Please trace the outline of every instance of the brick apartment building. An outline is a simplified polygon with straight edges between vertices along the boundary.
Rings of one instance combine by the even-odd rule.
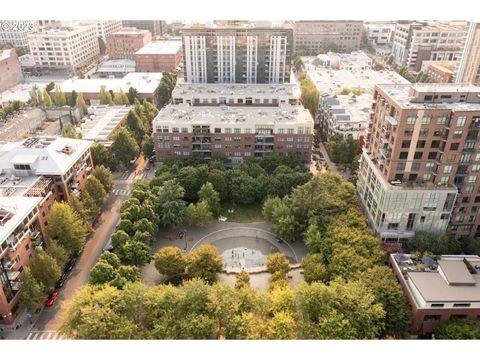
[[[421,71],[429,75],[430,82],[439,83],[449,83],[453,82],[455,69],[457,65],[457,61],[423,61]]]
[[[135,60],[135,53],[152,40],[152,34],[147,30],[131,28],[123,28],[107,35],[106,47],[108,55],[110,59],[126,59]]]
[[[10,143],[6,142],[0,144],[0,285],[0,323],[12,323],[15,319],[20,293],[20,287],[24,267],[28,265],[35,254],[35,248],[45,248],[49,246],[49,241],[46,228],[51,207],[55,201],[68,201],[71,192],[79,193],[83,188],[87,178],[93,168],[90,152],[91,141],[73,139],[40,137],[27,139],[21,142]]]
[[[480,87],[452,84],[394,85],[376,85],[366,145],[361,161],[357,188],[360,199],[370,224],[379,236],[386,241],[396,241],[412,237],[417,230],[442,233],[449,228],[458,236],[480,236],[480,218],[477,214],[480,207],[480,148],[478,139],[480,128]]]
[[[136,69],[139,72],[172,72],[179,68],[182,61],[182,45],[181,41],[154,41],[146,45],[135,53]]]
[[[227,156],[233,165],[241,163],[244,159],[261,158],[273,152],[282,156],[291,153],[298,153],[305,162],[310,162],[313,136],[313,120],[309,112],[300,105],[298,88],[295,84],[271,85],[259,85],[178,84],[172,95],[173,102],[161,110],[153,122],[156,161],[163,161],[170,157],[184,158],[193,155],[197,155],[207,159],[217,156]]]
[[[437,260],[427,257],[418,259],[413,256],[404,254],[391,254],[389,261],[397,278],[412,309],[412,321],[411,334],[416,335],[428,335],[433,333],[436,327],[451,320],[458,319],[467,319],[473,321],[480,329],[480,256],[463,256],[445,255]]]
[[[24,78],[20,63],[16,53],[15,49],[7,49],[5,50],[0,50],[0,93],[22,82],[23,82]]]

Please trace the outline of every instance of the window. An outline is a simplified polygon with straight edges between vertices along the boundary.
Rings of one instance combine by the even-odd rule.
[[[184,127],[185,128],[181,128],[181,132],[184,133],[188,133],[188,128]]]
[[[444,304],[440,303],[433,303],[432,302],[431,307],[441,308],[444,307]]]
[[[408,152],[400,152],[399,157],[401,159],[407,159],[408,155]]]
[[[475,183],[477,179],[477,176],[476,175],[472,175],[468,177],[468,183]]]
[[[474,164],[472,167],[471,171],[474,172],[480,171],[480,164]]]
[[[235,127],[234,132],[238,134],[241,133],[241,128],[236,128]]]
[[[178,133],[179,132],[179,128],[177,127],[173,127],[172,129],[172,133]]]
[[[459,116],[457,120],[457,127],[463,127],[465,124],[466,120],[466,116]]]
[[[428,162],[425,164],[425,168],[428,170],[432,170],[434,167],[434,163],[430,162]]]
[[[278,130],[278,134],[284,134],[284,129],[283,128],[279,128]]]
[[[473,191],[473,185],[467,185],[464,190],[464,193],[467,194],[471,194]]]
[[[452,172],[452,165],[445,165],[444,168],[444,173],[449,174]]]
[[[413,135],[413,129],[406,129],[404,132],[404,136],[409,137]]]
[[[406,163],[402,162],[400,163],[398,163],[397,166],[397,171],[401,171],[405,170],[405,167]]]
[[[429,152],[428,157],[428,159],[436,159],[437,155],[437,153],[435,152]]]
[[[444,176],[440,179],[439,184],[440,185],[447,185],[449,181],[449,176]]]
[[[225,128],[225,133],[231,133],[232,132],[231,128]]]
[[[451,143],[450,148],[450,150],[458,150],[459,146],[459,143]]]
[[[431,322],[436,323],[440,322],[441,316],[439,315],[425,315],[424,318],[424,322]]]
[[[462,132],[461,130],[457,130],[455,131],[454,132],[453,138],[455,139],[458,139],[462,137]]]
[[[409,115],[407,118],[407,124],[412,125],[414,125],[416,121],[416,116],[414,115]]]
[[[402,142],[402,148],[409,148],[411,143],[411,141],[409,140],[405,140],[403,141]]]
[[[423,116],[422,120],[422,124],[426,125],[430,124],[431,120],[431,116],[430,115],[426,115],[424,116]]]
[[[470,307],[470,303],[455,303],[454,302],[453,307]]]
[[[441,141],[435,140],[431,142],[431,148],[439,148],[440,144],[440,142]]]
[[[452,163],[456,161],[456,154],[449,154],[447,158],[447,162],[448,162]]]
[[[417,142],[417,146],[415,147],[420,148],[424,148],[426,143],[426,141],[424,140],[420,140],[418,141]]]
[[[430,181],[431,179],[431,174],[423,174],[423,181]]]
[[[412,171],[416,171],[420,170],[420,163],[413,163],[411,169]]]
[[[415,152],[414,155],[414,159],[421,159],[423,155],[423,152]]]
[[[423,137],[427,137],[428,135],[428,129],[420,129],[419,136]]]
[[[436,123],[439,125],[444,125],[446,122],[446,116],[442,115],[444,116],[441,116],[437,117]]]
[[[221,128],[215,128],[214,131],[216,133],[221,133]]]

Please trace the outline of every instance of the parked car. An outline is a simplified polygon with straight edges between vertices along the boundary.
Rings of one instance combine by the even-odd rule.
[[[67,277],[67,274],[65,273],[63,273],[59,280],[56,282],[55,287],[55,291],[57,291],[63,287]]]
[[[58,295],[58,292],[56,291],[51,291],[45,303],[45,306],[49,307],[53,305]]]
[[[112,244],[110,243],[108,244],[102,249],[102,253],[109,251],[107,252],[113,252],[114,248]]]

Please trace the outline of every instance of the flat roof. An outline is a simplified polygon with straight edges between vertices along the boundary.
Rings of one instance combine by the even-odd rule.
[[[108,141],[109,137],[112,133],[112,132],[127,115],[129,111],[134,107],[131,106],[102,106],[93,108],[93,115],[87,116],[82,119],[83,122],[76,128],[82,135],[83,139],[99,142]]]
[[[391,254],[392,257],[406,277],[407,286],[415,288],[414,294],[418,294],[426,303],[445,302],[461,303],[468,302],[480,302],[480,257],[472,255],[442,255],[438,261],[432,260],[432,265],[422,261],[422,267],[419,268],[420,260],[413,261],[413,257],[408,254]]]
[[[149,33],[151,32],[148,30],[142,29],[138,29],[134,27],[126,27],[121,29],[120,29],[110,33],[110,35],[136,35],[134,34],[139,35]]]
[[[215,106],[190,106],[183,103],[178,105],[169,105],[161,110],[153,122],[154,126],[165,124],[189,124],[194,125],[199,124],[208,124],[218,127],[228,125],[254,128],[255,125],[309,125],[313,126],[313,120],[308,110],[299,105],[289,105],[285,104],[278,107],[243,107]]]
[[[43,199],[42,197],[24,197],[14,196],[6,197],[0,196],[0,210],[2,210],[3,214],[11,217],[0,225],[0,245],[8,239],[8,238],[17,227],[28,215]]]
[[[144,94],[153,94],[157,88],[162,77],[162,73],[129,73],[121,79],[104,79],[100,78],[96,79],[80,79],[74,78],[63,81],[60,85],[60,87],[63,92],[70,93],[74,90],[77,92],[86,93],[99,93],[102,86],[105,86],[108,90],[128,92],[129,88],[132,87],[136,88],[139,93]]]
[[[437,102],[433,103],[427,102],[416,102],[410,94],[410,89],[415,89],[421,92],[442,93],[442,92],[449,93],[476,93],[480,92],[480,87],[468,84],[446,84],[442,83],[434,84],[429,83],[425,84],[384,84],[378,83],[377,87],[388,95],[393,100],[398,103],[402,109],[450,109],[462,111],[480,111],[480,103],[464,102]]]
[[[161,55],[165,54],[168,55],[172,55],[177,54],[177,52],[181,50],[182,46],[182,41],[154,41],[147,44],[135,53],[138,55]]]
[[[12,55],[12,50],[10,49],[6,49],[1,51],[0,52],[0,61],[2,61],[7,59],[11,57]]]
[[[109,60],[105,61],[98,67],[97,72],[112,72],[127,73],[134,72],[135,70],[136,64],[135,60],[125,59],[116,59],[112,60]]]
[[[428,65],[437,68],[446,73],[453,74],[455,69],[455,67],[458,62],[456,61],[423,61],[422,66],[423,64]]]
[[[281,97],[298,98],[300,97],[300,90],[297,84],[292,83],[276,84],[219,84],[209,83],[195,84],[182,82],[178,82],[172,93],[172,98],[184,98],[185,96],[189,96],[197,98],[205,97],[210,98],[215,95],[220,96],[253,95],[251,96],[259,95],[263,97],[269,95]]]
[[[0,142],[0,171],[7,175],[12,174],[13,168],[12,160],[15,161],[24,158],[30,162],[36,155],[37,159],[34,167],[35,171],[35,175],[64,175],[71,167],[88,149],[92,143],[91,141],[58,137],[32,137],[23,141],[15,142]]]

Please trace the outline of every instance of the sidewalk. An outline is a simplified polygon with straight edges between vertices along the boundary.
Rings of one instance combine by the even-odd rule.
[[[13,340],[21,340],[25,339],[33,327],[35,323],[41,315],[42,309],[37,312],[37,313],[32,315],[26,310],[17,316],[13,324],[9,325],[0,325],[0,339]]]

